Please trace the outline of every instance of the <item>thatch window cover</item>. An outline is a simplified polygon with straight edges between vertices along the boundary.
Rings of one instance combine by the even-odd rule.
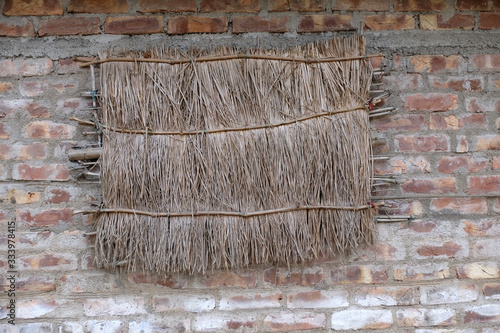
[[[344,252],[362,243],[371,242],[373,229],[373,211],[370,207],[371,150],[367,104],[371,79],[371,66],[365,55],[364,38],[340,38],[285,50],[241,50],[222,48],[209,51],[192,50],[184,53],[173,49],[155,49],[146,53],[104,54],[100,58],[122,57],[101,64],[101,93],[103,136],[103,151],[101,160],[104,207],[95,219],[97,263],[106,267],[124,266],[131,270],[149,270],[161,272],[200,272],[222,268],[239,268],[257,264],[294,265],[316,258]],[[329,61],[347,56],[351,60]],[[171,59],[162,63],[152,59]]]

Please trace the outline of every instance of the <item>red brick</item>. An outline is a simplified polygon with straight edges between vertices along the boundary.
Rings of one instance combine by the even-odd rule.
[[[397,74],[391,73],[391,75],[383,77],[383,81],[390,91],[401,91],[418,90],[423,88],[424,84],[422,78],[420,74]],[[373,66],[374,68],[377,66]]]
[[[291,1],[287,0],[273,0],[275,1],[270,1],[269,6],[269,11],[271,12],[282,11],[286,11],[290,10],[289,2]]]
[[[176,16],[169,20],[168,25],[168,34],[206,33],[220,33],[227,32],[228,28],[228,23],[226,17],[211,18],[213,17],[191,16]]]
[[[301,33],[312,32],[339,31],[350,30],[356,30],[352,24],[352,15],[345,15],[335,14],[333,15],[307,15],[302,18],[300,22],[298,27],[297,32]]]
[[[462,153],[467,152],[469,151],[469,147],[468,142],[466,136],[457,136],[457,142],[458,140],[456,151],[458,153]]]
[[[287,32],[288,30],[287,25],[288,17],[276,18],[264,19],[257,16],[252,16],[250,17],[237,17],[233,18],[233,33],[258,32],[269,32],[273,33],[282,32]]]
[[[432,309],[418,308],[413,308],[401,309],[396,312],[396,322],[397,326],[402,327],[412,327],[435,326],[454,326],[457,322],[456,318],[455,311],[451,309],[441,307],[441,308]]]
[[[347,300],[348,295],[347,291],[334,291],[330,290],[326,291],[322,290],[317,290],[313,291],[299,292],[297,293],[289,294],[287,298],[287,304],[288,308],[293,309],[316,308],[314,309],[323,308],[331,308],[344,307],[349,305],[348,298]]]
[[[236,295],[228,297],[222,297],[219,304],[219,309],[222,310],[228,310],[228,311],[244,309],[278,308],[281,307],[281,301],[283,297],[281,293],[262,293],[258,294],[252,294]]]
[[[11,145],[5,144],[0,144],[0,159],[3,160],[7,160],[12,158],[13,157],[13,153],[11,149]]]
[[[493,97],[486,96],[482,97],[465,97],[465,103],[468,111],[473,112],[477,112],[500,111],[500,99],[497,97]]]
[[[173,0],[140,0],[139,5],[140,9],[139,12],[144,13],[152,13],[175,12],[196,12],[197,9],[195,0],[187,0],[183,1]]]
[[[63,59],[59,59],[58,64],[58,74],[68,74],[77,73],[83,71],[83,70],[80,66],[80,62],[75,61],[71,58],[67,58]]]
[[[290,285],[309,286],[318,284],[323,281],[323,269],[319,267],[310,267],[298,272],[293,272],[286,270],[279,270],[275,268],[271,268],[264,271],[264,281],[266,284],[281,285]]]
[[[370,121],[371,125],[373,129],[381,132],[394,131],[399,131],[397,132],[406,131],[420,131],[425,127],[426,123],[425,119],[423,115],[402,115],[400,116],[392,117],[390,118],[386,117],[380,118],[376,118]]]
[[[129,8],[127,0],[110,0],[106,1],[92,0],[71,0],[68,8],[68,12],[81,13],[126,13]]]
[[[438,136],[424,136],[410,135],[402,136],[398,135],[395,142],[396,146],[396,151],[405,152],[426,152],[445,151],[449,151],[449,146],[448,137],[440,135]]]
[[[0,37],[35,37],[35,31],[32,22],[23,21],[23,23],[16,22],[12,23],[0,23]]]
[[[429,72],[431,73],[447,71],[455,71],[459,69],[462,62],[462,58],[457,55],[443,56],[445,55],[419,55],[411,57],[411,61],[413,65],[416,72]]]
[[[456,193],[455,182],[456,184],[456,178],[443,178],[441,179],[429,179],[431,180],[423,179],[414,179],[406,180],[402,183],[401,188],[403,193],[414,193],[433,194],[437,194]]]
[[[133,284],[140,285],[147,285],[162,286],[174,289],[180,289],[186,286],[186,282],[179,276],[175,276],[171,275],[161,276],[157,274],[151,273],[150,274],[144,273],[130,273],[128,276],[128,281]]]
[[[340,267],[331,271],[331,280],[333,284],[341,284],[364,283],[369,284],[386,282],[388,277],[386,269],[382,267],[377,267],[362,265],[354,265],[352,266],[348,266]]]
[[[147,313],[145,309],[144,300],[142,297],[119,296],[114,298],[92,298],[86,299],[83,308],[85,316],[89,317],[104,316],[123,316],[143,314]]]
[[[332,327],[335,331],[340,330],[349,330],[368,329],[372,330],[390,328],[393,324],[393,318],[390,310],[382,310],[355,309],[351,310],[345,310],[332,313]]]
[[[477,172],[489,169],[490,163],[488,159],[484,158],[474,158],[470,156],[448,156],[442,157],[439,161],[437,170],[442,173],[450,174],[459,171],[465,172],[467,171],[471,173]]]
[[[431,130],[456,130],[460,129],[464,127],[469,128],[473,127],[484,128],[486,124],[486,118],[484,114],[472,114],[467,116],[463,116],[458,118],[453,115],[446,116],[439,114],[431,114],[429,126]]]
[[[47,121],[38,121],[30,123],[26,128],[25,132],[26,138],[44,138],[49,139],[53,138],[62,139],[71,139],[73,136],[75,131],[75,127],[65,124],[60,124]]]
[[[365,25],[365,29],[372,30],[398,30],[415,29],[415,21],[412,15],[401,15],[381,14],[378,15],[374,15],[364,16],[362,19]]]
[[[500,135],[487,135],[483,136],[478,136],[477,139],[475,147],[475,151],[494,150],[500,150]]]
[[[152,301],[154,312],[178,311],[199,312],[203,312],[213,310],[215,307],[215,299],[211,296],[194,296],[182,294],[174,294],[167,296],[154,296]]]
[[[451,89],[455,91],[482,91],[482,80],[478,77],[474,78],[464,77],[433,77],[435,76],[429,78],[434,88],[439,89]]]
[[[436,198],[431,200],[431,205],[430,207],[432,211],[441,212],[455,213],[462,214],[487,214],[487,206],[486,199],[482,198]]]
[[[373,0],[369,1],[353,0],[343,0],[339,1],[333,6],[333,10],[357,11],[389,11],[389,5],[387,0]]]
[[[60,3],[60,0],[5,0],[3,8],[3,14],[9,16],[24,16],[33,15],[37,16],[50,15],[63,15],[63,9]]]
[[[26,146],[22,146],[20,156],[17,158],[21,160],[25,160],[38,159],[36,160],[44,159],[46,156],[46,150],[47,144],[45,143],[33,143],[31,144]]]
[[[386,161],[377,161],[374,163],[375,167],[375,175],[382,175],[393,174],[397,175],[410,173],[414,172],[425,173],[429,173],[431,167],[429,159],[425,157],[405,157],[397,156],[393,157]]]
[[[35,212],[32,210],[17,210],[17,218],[18,222],[28,226],[35,227],[39,227],[56,226],[62,223],[72,223],[73,219],[72,210],[71,208],[66,208],[62,209],[53,209],[47,210],[40,212]]]
[[[500,157],[496,156],[494,156],[493,159],[493,168],[494,170],[499,169],[500,169]]]
[[[395,0],[394,7],[395,11],[414,11],[418,12],[423,11],[423,12],[430,11],[445,11],[448,7],[447,0]]]
[[[225,271],[221,271],[214,274],[206,275],[198,277],[199,283],[205,288],[237,287],[240,288],[251,288],[256,287],[257,283],[257,275],[255,271],[243,272]]]
[[[445,111],[452,110],[457,108],[458,100],[457,95],[453,94],[437,93],[431,93],[423,94],[419,93],[419,94],[410,95],[403,97],[406,106],[406,110],[413,111]]]
[[[55,278],[36,276],[31,277],[21,277],[16,279],[16,292],[30,292],[34,293],[43,292],[50,292],[56,290]],[[2,291],[7,291],[10,287],[5,278],[2,285]]]
[[[485,284],[483,287],[483,292],[485,296],[486,299],[500,299],[500,284],[498,283],[488,283],[490,284]]]
[[[253,332],[255,331],[255,327],[259,325],[255,317],[250,315],[236,315],[233,313],[225,313],[223,314],[210,314],[200,315],[195,318],[192,323],[192,328],[196,331],[216,331],[237,330]],[[189,328],[184,331],[189,331]]]
[[[58,36],[73,35],[91,35],[100,33],[100,22],[99,18],[73,17],[62,18],[52,19],[47,21],[41,22],[38,32],[41,37],[45,36],[60,35]]]
[[[475,55],[472,59],[472,65],[473,69],[485,71],[491,71],[496,72],[500,71],[500,54],[477,54],[479,55]]]
[[[32,118],[47,118],[50,116],[49,112],[49,108],[46,106],[41,105],[36,102],[30,102],[26,105],[25,109],[29,114]]]
[[[418,304],[415,298],[415,292],[413,288],[407,287],[362,287],[356,290],[355,301],[362,306],[401,306]]]
[[[71,270],[76,270],[77,266],[77,258],[75,255],[67,253],[59,253],[57,254],[47,253],[45,254],[38,254],[19,258],[20,265],[23,269],[28,270],[32,270],[36,271],[41,270],[52,270],[56,271]]]
[[[476,263],[471,263],[463,265],[457,267],[456,272],[457,270],[457,277],[460,279],[496,279],[500,278],[500,267],[498,263],[488,262],[474,262]]]
[[[46,193],[46,199],[47,197],[46,203],[55,203],[53,204],[65,203],[70,202],[70,201],[73,197],[73,196],[70,191],[60,188],[52,188],[54,189],[49,189]]]
[[[26,164],[18,164],[14,170],[14,179],[19,180],[40,180],[63,181],[67,181],[70,177],[69,172],[66,166],[62,164],[51,164],[40,166],[34,166]]]
[[[500,10],[500,2],[497,0],[457,0],[456,5],[458,10],[463,10],[484,11],[489,11]]]
[[[120,17],[108,17],[105,22],[105,33],[110,34],[142,34],[163,33],[163,16],[122,16]]]
[[[222,1],[218,0],[202,0],[201,5],[201,12],[224,12],[228,13],[235,12],[258,13],[260,9],[258,0],[226,0]]]
[[[500,194],[500,176],[470,176],[469,179],[469,189],[468,194]]]
[[[428,263],[421,265],[414,265],[414,264],[401,267],[397,267],[394,271],[394,280],[399,281],[403,281],[407,282],[412,281],[423,281],[438,280],[447,279],[451,277],[449,267],[447,262],[442,263]]]
[[[500,29],[500,13],[496,12],[494,13],[479,13],[479,29],[487,30],[492,29]]]
[[[452,241],[447,241],[443,243],[437,243],[437,245],[428,244],[426,243],[422,245],[418,244],[415,244],[417,248],[416,251],[420,256],[425,257],[444,257],[453,258],[457,256],[461,250],[464,250],[462,245],[456,243]]]
[[[305,330],[324,329],[326,324],[326,316],[322,313],[319,314],[310,312],[274,312],[273,314],[267,315],[264,319],[264,323],[266,326],[266,331],[269,330],[275,332]]]
[[[20,75],[25,77],[45,75],[49,74],[52,70],[52,60],[45,58],[38,58],[34,59],[9,59],[0,61],[0,77],[18,76]]]
[[[473,307],[465,310],[465,314],[464,321],[466,323],[500,323],[500,304],[487,304]]]
[[[421,29],[428,30],[452,30],[454,29],[471,30],[474,28],[475,22],[474,16],[470,15],[466,15],[456,14],[450,17],[445,19],[442,14],[420,14]]]
[[[274,0],[269,3],[269,12],[280,11],[286,11],[290,10],[293,11],[306,12],[310,12],[325,11],[325,0]]]

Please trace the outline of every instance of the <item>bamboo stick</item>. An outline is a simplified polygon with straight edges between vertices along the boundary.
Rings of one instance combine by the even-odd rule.
[[[78,160],[86,160],[97,159],[101,156],[102,150],[102,148],[86,148],[84,149],[76,149],[70,150],[68,154],[69,158],[69,160],[73,161]]]

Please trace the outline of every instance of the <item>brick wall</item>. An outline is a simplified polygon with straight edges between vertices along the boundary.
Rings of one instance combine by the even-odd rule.
[[[16,258],[18,269],[16,292],[17,319],[15,329],[6,322],[9,281],[2,279],[0,332],[102,332],[307,331],[378,330],[382,332],[500,332],[500,221],[498,217],[500,210],[500,132],[500,2],[495,0],[337,0],[222,0],[113,0],[3,0],[0,21],[0,237],[0,274],[7,276],[7,222],[16,220]],[[143,49],[159,43],[181,48],[223,45],[281,47],[330,38],[335,31],[345,35],[357,30],[367,35],[369,53],[382,52],[387,56],[374,62],[391,72],[382,80],[392,94],[385,104],[398,107],[398,112],[372,120],[373,131],[386,142],[375,147],[375,153],[390,157],[375,163],[377,175],[393,175],[399,184],[373,192],[388,204],[385,214],[414,215],[411,223],[378,223],[378,243],[360,248],[347,258],[324,258],[300,268],[259,267],[235,272],[217,272],[203,276],[120,274],[96,269],[92,262],[92,249],[84,233],[90,229],[85,216],[72,216],[72,209],[82,209],[99,200],[99,184],[80,178],[81,169],[67,160],[69,148],[97,143],[95,137],[81,134],[86,130],[68,119],[72,116],[89,119],[90,100],[79,95],[91,89],[89,69],[80,69],[72,56],[91,57],[110,47]]]

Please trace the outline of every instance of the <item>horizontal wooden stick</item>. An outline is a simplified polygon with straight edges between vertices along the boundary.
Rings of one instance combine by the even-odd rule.
[[[101,156],[102,148],[98,147],[100,148],[92,148],[76,149],[70,150],[68,154],[69,158],[69,160],[73,161],[78,160],[88,160],[97,159]]]
[[[135,62],[158,63],[164,63],[172,65],[190,63],[209,62],[214,61],[243,59],[266,60],[273,60],[295,62],[310,64],[316,63],[337,62],[341,61],[358,60],[375,57],[384,57],[383,52],[378,54],[372,54],[359,56],[343,57],[312,58],[281,57],[277,56],[261,55],[239,54],[223,56],[219,56],[203,57],[191,59],[161,59],[139,58],[107,58],[100,60],[93,61],[80,64],[80,67],[86,67],[92,65],[110,62]]]
[[[241,217],[245,218],[265,215],[288,212],[304,210],[317,210],[321,209],[330,210],[350,210],[354,211],[372,208],[375,206],[381,206],[385,203],[381,203],[357,206],[333,206],[323,205],[305,206],[289,207],[269,210],[243,213],[245,212],[209,211],[185,212],[170,213],[168,212],[152,212],[130,209],[117,208],[117,209],[83,210],[78,210],[73,212],[73,215],[80,214],[109,213],[121,213],[139,215],[144,215],[154,217],[180,217],[203,216],[228,216]]]

